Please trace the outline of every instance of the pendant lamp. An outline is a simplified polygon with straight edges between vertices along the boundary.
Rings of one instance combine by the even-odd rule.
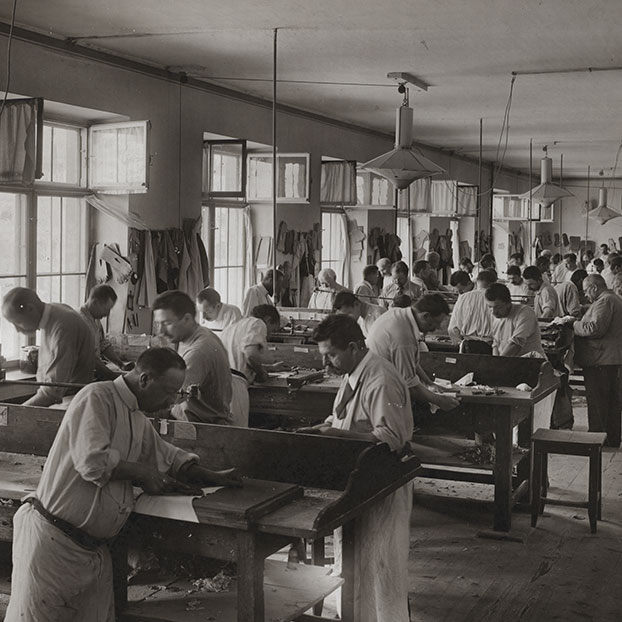
[[[552,159],[548,157],[547,149],[545,146],[545,157],[541,159],[541,183],[528,192],[523,194],[522,198],[530,199],[536,203],[540,203],[542,207],[548,207],[561,198],[572,196],[572,193],[556,184],[552,183]]]
[[[412,146],[413,110],[409,105],[407,88],[402,105],[397,109],[396,118],[396,133],[394,149],[363,164],[362,168],[373,172],[388,180],[399,190],[405,189],[415,180],[445,173],[445,169],[436,164],[426,157],[417,149]]]
[[[597,207],[589,211],[589,217],[596,221],[601,225],[602,225],[613,219],[620,217],[622,214],[612,209],[607,206],[607,190],[603,185],[599,190],[599,198]]]

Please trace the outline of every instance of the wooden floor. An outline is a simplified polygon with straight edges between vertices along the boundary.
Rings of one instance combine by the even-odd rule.
[[[414,622],[520,622],[577,621],[613,622],[622,619],[622,457],[619,450],[605,449],[603,472],[603,521],[598,523],[598,533],[591,536],[586,510],[548,505],[535,530],[530,527],[530,514],[515,510],[510,540],[496,540],[479,536],[489,534],[493,514],[480,500],[490,497],[490,490],[483,486],[417,479],[412,520],[409,570],[411,618]],[[552,455],[549,460],[550,495],[583,501],[587,492],[587,459]],[[586,429],[585,408],[575,408],[576,430]],[[0,620],[6,603],[6,597],[0,596]],[[472,500],[457,499],[457,493],[467,493]],[[327,611],[334,610],[329,601]]]
[[[478,537],[478,533],[489,532],[492,514],[480,506],[481,502],[456,500],[455,493],[468,491],[475,500],[487,495],[481,487],[428,480],[417,481],[412,519],[409,572],[412,620],[418,622],[477,622],[494,621],[511,622],[584,621],[613,622],[622,618],[622,456],[619,450],[605,449],[603,460],[603,521],[598,523],[597,535],[590,532],[586,509],[547,506],[535,529],[530,528],[530,514],[515,510],[510,537],[523,542],[495,540]],[[586,458],[563,456],[550,456],[549,461],[550,496],[581,501],[587,499],[588,462]],[[575,408],[575,430],[586,430],[586,408]]]

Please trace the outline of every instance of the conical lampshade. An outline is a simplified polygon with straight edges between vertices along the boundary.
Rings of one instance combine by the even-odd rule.
[[[622,216],[622,214],[612,209],[607,206],[607,189],[603,187],[599,189],[599,197],[598,206],[594,209],[588,212],[589,217],[596,221],[601,225],[602,225],[611,220]]]
[[[543,207],[547,207],[556,201],[562,198],[572,196],[572,193],[558,185],[552,183],[552,162],[551,158],[546,157],[541,160],[541,183],[530,191],[523,194],[522,198],[531,198],[533,202],[540,203]]]
[[[405,189],[415,180],[441,174],[446,172],[443,168],[433,162],[412,146],[413,109],[404,104],[397,109],[396,122],[396,141],[394,149],[363,164],[362,168],[369,170],[390,181],[399,190]]]

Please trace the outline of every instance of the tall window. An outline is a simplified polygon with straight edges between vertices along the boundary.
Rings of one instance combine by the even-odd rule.
[[[223,301],[241,308],[244,294],[244,278],[246,243],[244,216],[244,209],[237,207],[210,207],[205,211],[209,210],[210,218],[204,218],[204,222],[212,223],[214,240],[214,281],[213,286],[220,294]]]
[[[409,233],[409,228],[408,217],[398,216],[397,221],[397,235],[401,240],[400,249],[402,253],[403,259],[412,271],[412,261],[411,236]],[[411,225],[411,234],[414,229],[414,225]]]
[[[56,196],[37,196],[37,223],[36,290],[42,299],[48,301],[62,302],[78,309],[84,301],[88,250],[88,230],[87,207],[83,198],[76,198]]]
[[[332,268],[338,275],[343,258],[343,247],[344,249],[342,217],[340,213],[330,212],[326,211],[322,213],[322,242],[321,265],[322,269]]]
[[[27,195],[19,193],[0,192],[0,247],[2,251],[2,261],[0,261],[0,296],[3,297],[11,288],[27,285],[27,258],[26,247],[28,218],[27,217]],[[19,334],[9,322],[0,315],[0,343],[2,347],[2,356],[9,360],[15,360],[19,358],[19,347],[26,344],[25,338]]]

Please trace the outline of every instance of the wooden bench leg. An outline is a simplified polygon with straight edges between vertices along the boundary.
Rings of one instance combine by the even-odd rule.
[[[539,514],[542,515],[544,511],[545,502],[548,495],[549,482],[548,479],[548,453],[543,452],[540,454],[541,458],[541,476],[540,474],[541,482],[541,496],[539,510]]]
[[[313,540],[311,545],[312,549],[312,561],[313,565],[321,566],[325,565],[325,538],[318,538]],[[317,617],[322,615],[324,601],[322,600],[313,607],[313,612]]]
[[[602,450],[598,450],[598,455],[598,504],[597,519],[602,521]]]
[[[598,450],[596,449],[591,451],[589,458],[589,481],[588,504],[588,513],[591,531],[591,533],[596,533],[597,529],[598,501],[598,491],[599,485],[598,466]]]
[[[542,454],[534,448],[532,449],[533,457],[533,470],[531,486],[531,526],[536,528],[538,516],[540,512],[542,481]]]

